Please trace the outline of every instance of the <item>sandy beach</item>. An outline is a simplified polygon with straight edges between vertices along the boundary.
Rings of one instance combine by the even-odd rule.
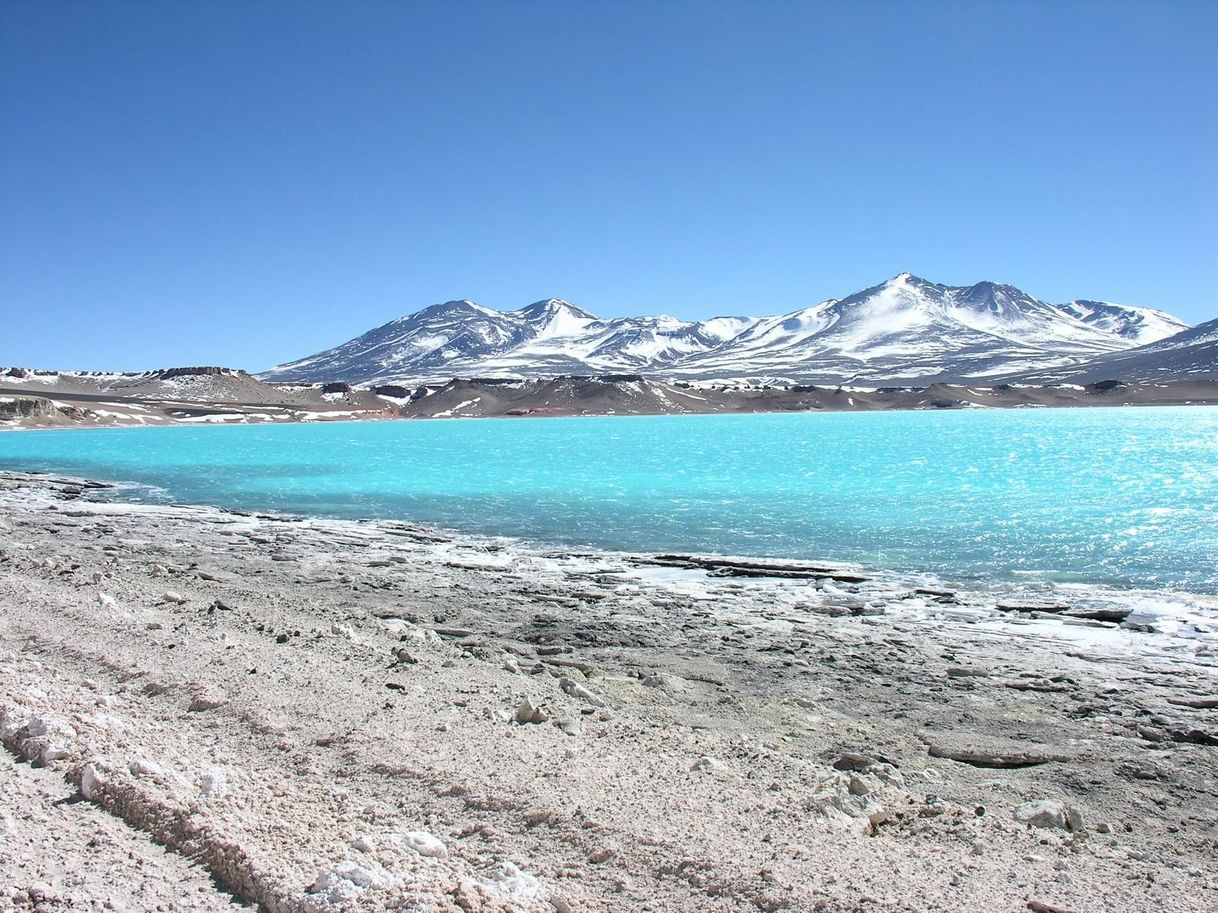
[[[130,503],[111,486],[3,472],[0,494],[0,909],[536,911],[1207,911],[1217,907],[1218,600],[1078,587],[969,588],[813,564],[552,551],[508,541],[456,536],[409,524],[239,514],[213,508]]]

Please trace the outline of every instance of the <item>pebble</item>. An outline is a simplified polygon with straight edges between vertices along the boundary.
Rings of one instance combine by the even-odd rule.
[[[505,862],[500,865],[495,878],[485,883],[497,893],[519,906],[529,905],[530,909],[542,896],[542,885],[537,877],[523,870],[512,862]]]
[[[842,771],[865,772],[869,768],[877,764],[877,760],[871,756],[857,753],[844,753],[833,764],[834,769]]]
[[[446,845],[432,834],[424,831],[412,831],[401,835],[393,841],[411,849],[422,856],[436,858],[448,856],[448,851]]]
[[[149,777],[158,778],[164,775],[163,769],[155,763],[145,758],[136,758],[128,763],[128,768],[129,772],[138,777]]]
[[[382,880],[370,869],[348,863],[342,863],[321,874],[308,889],[309,894],[321,895],[328,903],[336,905],[352,900],[369,887]]]
[[[1083,820],[1081,814],[1074,808],[1056,800],[1038,800],[1023,803],[1013,812],[1016,820],[1034,827],[1068,830],[1076,832],[1083,830]]]
[[[567,694],[582,700],[596,707],[601,707],[605,706],[605,701],[597,696],[584,686],[566,677],[559,679],[559,687]]]
[[[790,897],[786,892],[778,891],[769,891],[760,893],[754,897],[754,905],[764,913],[774,913],[789,908],[791,901]]]
[[[229,699],[226,693],[212,691],[200,693],[193,696],[188,707],[189,711],[196,712],[203,712],[216,709],[228,703]]]
[[[105,778],[98,766],[93,763],[88,763],[82,770],[80,782],[80,792],[86,799],[93,800],[98,799],[105,784]]]
[[[516,711],[515,718],[518,723],[525,724],[538,724],[546,722],[550,719],[549,715],[539,707],[531,702],[527,697],[518,706]]]
[[[200,798],[207,801],[223,798],[228,793],[228,777],[224,769],[219,767],[213,767],[206,770],[200,779]]]
[[[61,741],[53,741],[47,745],[40,751],[38,756],[41,764],[46,765],[54,761],[71,757],[74,753],[71,747],[67,744]]]
[[[65,721],[53,716],[41,714],[31,717],[26,726],[27,734],[32,737],[57,736],[72,738],[76,737],[76,731]]]
[[[394,652],[395,662],[400,665],[412,665],[418,663],[418,659],[405,648],[397,648]]]

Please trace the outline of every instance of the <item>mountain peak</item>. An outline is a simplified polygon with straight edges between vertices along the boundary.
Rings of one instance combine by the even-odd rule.
[[[933,296],[942,291],[945,287],[929,281],[905,270],[877,286],[874,290],[882,290],[896,293],[902,297],[912,296],[917,297],[929,294]]]
[[[523,320],[539,338],[546,338],[579,334],[590,324],[596,321],[596,317],[562,299],[550,298],[538,301],[511,313],[511,317]]]
[[[488,309],[469,299],[455,299],[429,306],[411,315],[407,315],[408,318],[424,314],[438,314],[442,313],[466,311],[488,312]]]
[[[903,286],[905,285],[923,287],[933,287],[935,284],[928,281],[907,271],[900,273],[883,283],[884,286]]]
[[[581,319],[593,320],[597,318],[592,314],[578,307],[563,299],[555,298],[549,298],[537,301],[513,312],[527,319],[534,319],[538,317],[565,314]]]

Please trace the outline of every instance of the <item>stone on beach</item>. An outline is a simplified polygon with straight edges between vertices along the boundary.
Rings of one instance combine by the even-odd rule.
[[[1074,832],[1081,832],[1084,826],[1081,814],[1071,806],[1056,800],[1034,800],[1021,804],[1014,813],[1016,820],[1034,827],[1067,830]]]
[[[107,781],[106,777],[97,763],[92,762],[85,765],[81,771],[79,783],[80,792],[87,800],[96,801],[100,798]]]
[[[448,856],[448,851],[446,845],[432,834],[424,831],[411,831],[392,838],[393,842],[412,849],[421,856],[437,858]]]
[[[547,722],[550,718],[548,714],[540,707],[536,705],[526,697],[518,706],[515,715],[515,719],[518,723],[525,724],[538,724]]]
[[[162,767],[154,762],[146,758],[136,758],[128,763],[128,770],[133,776],[140,777],[144,777],[159,778],[164,776],[164,771]]]
[[[367,889],[383,882],[384,877],[374,869],[350,863],[339,863],[318,876],[308,889],[308,894],[316,896],[328,904],[339,905],[355,899]]]
[[[1040,745],[1024,743],[992,737],[978,739],[973,733],[943,731],[923,733],[922,737],[927,744],[927,752],[931,757],[944,758],[977,767],[1001,769],[1037,766],[1054,762],[1067,762],[1077,758],[1079,753],[1053,745]]]
[[[200,778],[200,796],[205,802],[224,798],[229,792],[229,781],[228,774],[222,767],[211,767],[203,772]]]
[[[229,695],[221,691],[213,690],[198,692],[193,695],[187,709],[192,712],[204,712],[222,707],[229,702]]]
[[[596,695],[584,686],[566,677],[560,679],[559,684],[561,689],[567,694],[584,701],[596,707],[601,707],[605,706],[605,701]]]

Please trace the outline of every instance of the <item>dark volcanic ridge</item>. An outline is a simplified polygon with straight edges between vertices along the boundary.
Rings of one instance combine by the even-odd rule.
[[[1107,381],[1084,385],[1062,384],[1038,386],[1002,384],[991,386],[941,384],[871,388],[842,386],[701,384],[659,381],[638,375],[574,376],[532,380],[493,378],[455,379],[444,384],[417,387],[398,409],[402,416],[427,418],[610,415],[691,414],[820,411],[825,412],[1152,405],[1218,404],[1218,382],[1205,381],[1159,384]]]

